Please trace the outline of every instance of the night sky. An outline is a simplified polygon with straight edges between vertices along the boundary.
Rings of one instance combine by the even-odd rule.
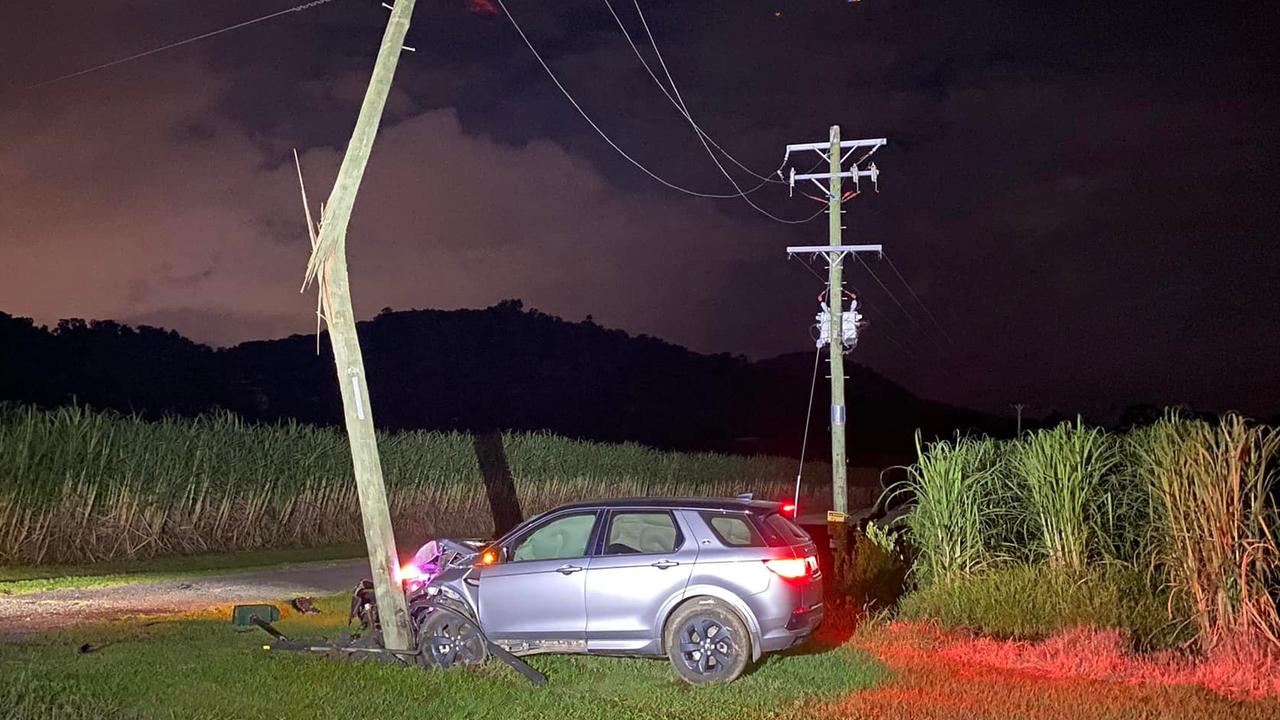
[[[694,118],[725,148],[760,173],[777,168],[786,143],[821,141],[836,122],[846,138],[888,136],[892,144],[876,155],[882,190],[848,203],[846,241],[880,243],[951,338],[945,340],[884,262],[870,264],[912,314],[909,318],[860,266],[849,277],[871,309],[863,344],[850,356],[927,397],[1008,413],[1008,403],[1027,402],[1031,414],[1083,411],[1101,420],[1138,401],[1270,414],[1280,411],[1280,256],[1276,182],[1275,23],[1261,2],[1129,3],[643,0],[642,6]],[[377,0],[338,0],[128,64],[30,91],[28,85],[290,6],[290,0],[171,2],[160,0],[4,2],[0,27],[0,310],[49,323],[68,316],[161,325],[216,346],[313,329],[314,295],[298,293],[308,249],[290,148],[298,147],[314,205],[326,195],[355,117],[387,16]],[[618,157],[569,106],[500,12],[486,0],[419,0],[393,94],[355,212],[349,243],[357,314],[369,318],[381,308],[482,307],[515,296],[544,312],[657,336],[698,350],[764,357],[806,349],[820,282],[782,248],[827,242],[825,216],[797,227],[775,224],[738,200],[702,200],[663,188]],[[709,193],[730,191],[685,122],[650,81],[599,0],[509,0],[507,5],[580,103],[623,148],[671,181]],[[776,215],[804,218],[816,203],[772,185],[751,196]],[[632,0],[612,0],[634,33],[642,33]]]

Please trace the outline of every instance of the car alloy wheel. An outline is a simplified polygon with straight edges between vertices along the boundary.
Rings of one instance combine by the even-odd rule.
[[[425,666],[447,668],[455,665],[474,665],[484,662],[488,655],[485,640],[473,622],[450,612],[436,610],[420,625],[418,633],[418,645],[420,662]]]
[[[679,608],[669,620],[666,641],[667,652],[674,669],[681,678],[693,684],[724,683],[730,682],[742,674],[750,659],[750,638],[745,625],[732,609],[712,598],[701,598]]]
[[[736,645],[730,631],[709,618],[699,617],[685,623],[681,629],[679,650],[685,662],[686,667],[700,675],[713,675],[722,674],[732,663],[730,656],[735,650]]]

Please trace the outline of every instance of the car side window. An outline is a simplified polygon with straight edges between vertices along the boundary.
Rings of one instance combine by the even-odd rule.
[[[586,512],[559,517],[537,528],[514,543],[511,549],[513,562],[562,559],[584,557],[587,553],[587,549],[597,517],[595,512]]]
[[[703,517],[719,540],[723,545],[731,547],[742,547],[763,546],[764,542],[759,533],[747,519],[740,515],[703,513]]]
[[[683,538],[670,512],[658,511],[635,511],[633,512],[616,512],[612,514],[604,552],[605,555],[672,553],[682,544]]]

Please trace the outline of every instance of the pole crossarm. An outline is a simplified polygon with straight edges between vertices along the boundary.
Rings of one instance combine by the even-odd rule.
[[[842,149],[853,149],[865,147],[880,147],[888,143],[886,138],[875,138],[871,139],[864,139],[843,141],[838,145]],[[811,150],[817,151],[825,154],[831,147],[831,142],[818,142],[813,143],[787,144],[786,149],[787,153]]]
[[[864,177],[870,177],[874,178],[878,175],[878,171],[874,169],[867,170],[847,171],[843,171],[839,173],[818,173],[796,174],[794,180],[828,180],[837,177],[843,178]]]
[[[842,258],[845,254],[864,252],[882,253],[883,249],[882,244],[867,244],[865,245],[828,245],[806,246],[788,246],[786,250],[789,256],[796,254],[811,254],[838,255]]]

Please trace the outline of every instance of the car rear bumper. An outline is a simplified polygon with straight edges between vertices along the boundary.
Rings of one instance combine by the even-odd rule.
[[[762,632],[761,643],[761,651],[766,652],[772,652],[781,651],[802,644],[808,640],[821,624],[824,616],[824,609],[821,602],[813,606],[805,608],[798,608],[784,626],[768,631]]]
[[[804,642],[815,632],[824,618],[825,610],[822,599],[822,582],[820,576],[803,583],[780,581],[772,582],[769,590],[757,597],[757,601],[764,600],[756,605],[757,617],[760,623],[760,648],[762,652],[772,652],[784,650]]]
[[[786,626],[787,631],[809,635],[816,630],[824,618],[824,605],[820,602],[810,607],[797,609],[793,614]]]

